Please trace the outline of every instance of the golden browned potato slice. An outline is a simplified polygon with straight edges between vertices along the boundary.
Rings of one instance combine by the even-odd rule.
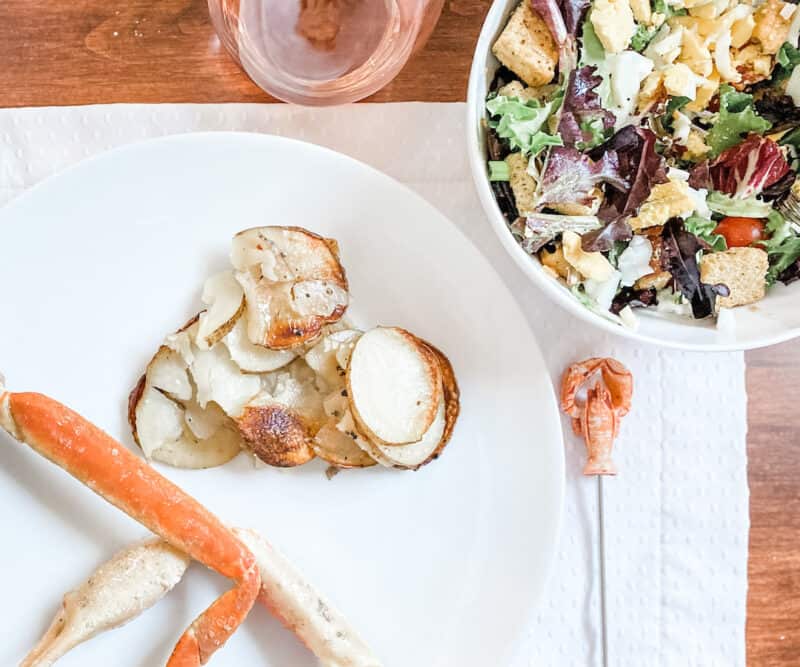
[[[246,406],[240,417],[236,420],[238,429],[246,446],[263,462],[276,467],[291,467],[304,464],[314,458],[315,454],[311,445],[312,435],[309,425],[303,417],[293,410],[276,403]]]
[[[343,316],[348,304],[348,286],[344,270],[338,259],[338,247],[331,241],[298,227],[260,227],[241,232],[234,237],[231,258],[236,271],[236,278],[244,290],[248,320],[248,337],[253,343],[275,349],[289,349],[305,343],[318,335],[325,324],[335,322]]]
[[[199,323],[195,342],[200,349],[207,349],[214,345],[231,330],[245,310],[244,294],[241,286],[236,279],[232,271],[224,271],[209,278],[203,287],[202,300],[209,307],[199,315]]]
[[[442,374],[436,354],[414,335],[401,328],[378,327],[363,334],[354,345],[347,371],[347,390],[354,419],[361,429],[374,443],[386,446],[398,446],[420,441],[436,418],[442,398]]]
[[[311,440],[327,420],[323,407],[323,395],[317,388],[315,374],[302,359],[297,359],[285,368],[260,376],[262,390],[253,400],[249,401],[235,421],[246,446],[260,459],[267,464],[283,467],[301,465],[315,456]]]

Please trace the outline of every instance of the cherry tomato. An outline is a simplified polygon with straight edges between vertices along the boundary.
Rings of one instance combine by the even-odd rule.
[[[725,239],[728,247],[743,247],[750,246],[754,241],[762,240],[766,238],[764,222],[760,219],[741,217],[725,217],[719,223],[713,232],[722,235]]]

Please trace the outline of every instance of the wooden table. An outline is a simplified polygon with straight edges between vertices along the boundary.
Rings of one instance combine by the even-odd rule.
[[[1,0],[0,11],[0,107],[127,102],[268,102],[273,100],[251,83],[221,50],[210,26],[204,0]],[[747,354],[751,519],[747,647],[750,665],[800,665],[800,386],[800,341]],[[471,53],[490,0],[448,0],[438,27],[426,48],[416,56],[392,84],[374,96],[370,101],[464,101]]]

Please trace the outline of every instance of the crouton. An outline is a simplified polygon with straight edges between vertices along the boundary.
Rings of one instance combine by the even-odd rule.
[[[528,159],[521,153],[512,153],[504,159],[509,168],[509,180],[515,199],[517,210],[523,216],[535,210],[535,203],[536,181],[527,173]]]
[[[539,259],[543,266],[549,268],[558,276],[565,279],[567,278],[571,269],[570,265],[565,258],[563,252],[561,245],[557,245],[554,252],[549,252],[545,246],[539,253]]]
[[[534,88],[525,86],[520,82],[515,80],[498,89],[498,95],[516,98],[523,102],[527,102],[533,99],[538,99],[540,96],[538,90]]]
[[[787,39],[793,14],[783,11],[787,4],[779,0],[766,0],[756,11],[754,16],[755,26],[752,33],[752,39],[760,42],[763,52],[767,54],[776,54],[782,45]]]
[[[548,83],[553,79],[558,61],[558,49],[546,23],[532,8],[528,0],[524,0],[514,12],[503,31],[492,47],[493,52],[500,62],[511,70],[530,86],[538,86]]]
[[[749,247],[735,247],[723,252],[710,253],[703,256],[700,266],[700,278],[702,283],[712,285],[724,284],[730,291],[729,296],[717,298],[717,306],[727,308],[753,303],[763,298],[766,290],[765,277],[768,270],[768,255],[763,249]]]
[[[641,206],[637,216],[630,218],[629,223],[634,231],[658,225],[664,225],[670,218],[680,215],[689,213],[694,210],[695,203],[689,193],[688,184],[683,181],[669,181],[665,183],[655,185],[652,189],[648,198]]]

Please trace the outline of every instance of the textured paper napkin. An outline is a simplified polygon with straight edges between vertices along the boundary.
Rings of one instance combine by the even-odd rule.
[[[130,105],[0,111],[0,204],[42,179],[89,156],[120,145],[162,135],[194,131],[233,130],[278,134],[320,144],[362,160],[408,184],[442,210],[491,260],[521,304],[537,337],[555,382],[568,362],[589,356],[612,355],[629,365],[637,382],[632,410],[624,421],[615,456],[621,475],[606,482],[608,603],[611,665],[621,666],[743,665],[748,535],[748,493],[746,473],[746,399],[742,353],[710,354],[684,353],[640,345],[590,328],[547,302],[506,255],[484,217],[472,185],[465,148],[464,104],[408,104],[355,105],[332,109],[310,109],[279,105]],[[513,666],[600,665],[596,480],[582,478],[583,445],[572,436],[565,420],[567,483],[561,542],[546,597],[532,619]],[[536,423],[531,423],[531,447],[536,443]]]

